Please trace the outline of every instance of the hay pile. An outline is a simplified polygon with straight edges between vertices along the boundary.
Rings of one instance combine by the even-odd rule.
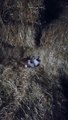
[[[1,0],[0,5],[0,120],[68,120],[68,94],[67,96],[68,88],[68,41],[67,43],[68,37],[68,21],[66,15],[65,18],[63,14],[64,13],[60,14],[60,17],[56,19],[52,16],[51,20],[51,16],[49,17],[51,21],[48,21],[48,16],[46,16],[44,20],[42,19],[47,14],[44,14],[46,9],[49,10],[45,3],[49,4],[49,0],[45,2],[46,1],[40,0],[24,0],[26,1],[18,0]],[[33,68],[24,68],[24,66],[23,66],[25,58],[27,59],[30,55],[30,57],[35,56],[40,56],[41,63],[39,67]],[[51,0],[52,4],[55,1]],[[49,14],[51,13],[49,12],[45,12]],[[51,14],[52,15],[52,11]]]

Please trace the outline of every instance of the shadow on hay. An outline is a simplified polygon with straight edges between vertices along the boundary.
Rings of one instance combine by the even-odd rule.
[[[44,9],[39,8],[39,17],[40,25],[36,25],[36,29],[35,40],[36,45],[39,46],[40,45],[40,41],[42,34],[42,29],[46,27],[46,25],[47,27],[49,23],[50,24],[53,20],[58,19],[59,16],[62,10],[61,6],[60,5],[60,1],[54,0],[44,0],[43,3],[43,7]]]
[[[65,96],[66,101],[65,104],[66,111],[65,112],[65,120],[68,120],[68,75],[65,74],[65,72],[61,72],[60,75],[60,83],[62,87],[64,96]]]

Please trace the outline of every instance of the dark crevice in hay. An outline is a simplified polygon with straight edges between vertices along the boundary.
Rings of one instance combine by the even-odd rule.
[[[65,115],[65,120],[68,120],[68,75],[64,74],[66,73],[62,71],[60,74],[60,83],[62,87],[64,96],[65,96],[66,101],[65,102],[65,108],[66,106]]]
[[[36,46],[40,46],[40,40],[42,36],[42,31],[41,26],[36,24],[35,27],[35,42]]]
[[[0,65],[2,63],[5,57],[3,53],[3,51],[1,47],[0,48]]]
[[[0,13],[2,11],[4,2],[6,0],[0,0]]]
[[[66,98],[68,99],[68,76],[63,73],[63,74],[64,75],[60,76],[61,82],[61,84],[63,88],[63,92]]]
[[[45,28],[45,24],[46,25],[53,21],[53,20],[58,18],[62,9],[61,8],[60,3],[61,5],[60,1],[54,0],[46,0],[48,1],[44,0],[43,5],[43,7],[46,9],[40,9],[39,12],[40,13],[39,18],[43,28],[44,26]]]
[[[53,116],[54,120],[59,120],[57,119],[61,120],[64,120],[66,116],[65,115],[65,111],[66,107],[65,109],[65,103],[64,105],[63,99],[65,99],[62,92],[61,87],[59,88],[58,89],[57,84],[54,84],[52,89],[53,93],[52,91],[53,101],[53,105],[52,106]]]
[[[37,46],[40,46],[40,41],[42,34],[43,27],[44,29],[48,24],[52,22],[53,20],[58,19],[59,16],[62,10],[60,6],[60,1],[54,0],[44,0],[43,3],[43,8],[39,8],[39,17],[40,25],[38,21],[38,26],[36,23],[36,28],[35,32],[36,30],[35,38],[35,42]]]

